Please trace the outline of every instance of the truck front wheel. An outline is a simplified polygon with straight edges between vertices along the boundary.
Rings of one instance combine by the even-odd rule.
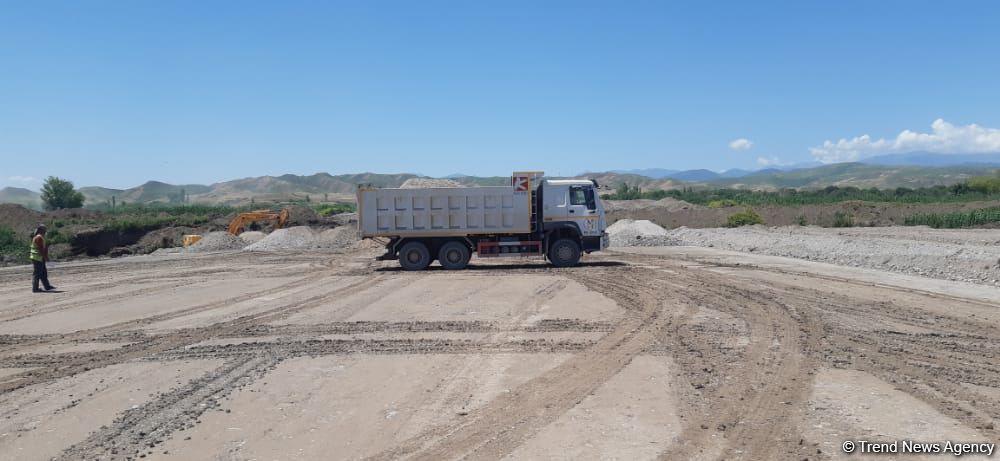
[[[423,270],[430,264],[431,260],[430,253],[426,245],[421,242],[415,241],[405,243],[398,252],[398,258],[400,265],[404,270],[413,271]]]
[[[555,241],[549,249],[548,256],[549,261],[556,267],[567,267],[574,266],[579,262],[580,256],[580,246],[573,240],[564,238]]]
[[[443,268],[450,270],[457,270],[464,269],[467,265],[471,256],[468,246],[460,242],[452,241],[442,245],[439,251],[438,260]]]

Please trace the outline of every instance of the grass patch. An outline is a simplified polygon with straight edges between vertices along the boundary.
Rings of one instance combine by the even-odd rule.
[[[744,211],[731,215],[727,218],[726,227],[734,228],[749,225],[764,224],[763,218],[752,209],[747,207]]]
[[[29,245],[30,241],[27,239],[19,239],[14,230],[6,226],[0,226],[0,256],[5,262],[24,263],[28,263]]]
[[[935,228],[962,228],[996,223],[1000,223],[1000,207],[987,208],[967,211],[944,213],[918,213],[905,218],[904,224],[909,226],[926,225]]]
[[[313,205],[313,209],[321,216],[325,217],[342,213],[348,213],[356,211],[356,206],[352,203],[326,203],[322,204]]]
[[[834,213],[834,219],[831,227],[839,228],[848,227],[853,227],[854,225],[853,216],[850,214],[843,211],[838,211]]]
[[[618,188],[615,194],[603,194],[601,199],[612,200],[622,200],[645,199],[657,200],[669,197],[713,208],[720,208],[734,206],[776,206],[828,204],[852,201],[900,203],[944,203],[995,200],[1000,200],[1000,179],[989,177],[981,177],[950,186],[937,186],[913,189],[907,188],[882,189],[832,186],[815,190],[781,189],[777,191],[760,191],[722,188],[716,189],[704,189],[687,188],[671,190],[657,190],[645,191],[638,187],[624,184]]]

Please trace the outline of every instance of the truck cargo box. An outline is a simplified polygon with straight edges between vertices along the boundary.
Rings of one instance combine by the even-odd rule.
[[[431,237],[464,236],[486,234],[514,234],[530,232],[531,226],[530,188],[509,186],[491,187],[425,188],[415,189],[361,187],[357,190],[359,231],[361,237]]]

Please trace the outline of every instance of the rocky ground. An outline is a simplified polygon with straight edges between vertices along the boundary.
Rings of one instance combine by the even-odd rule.
[[[705,247],[802,259],[853,267],[861,267],[936,278],[1000,286],[1000,229],[959,230],[941,230],[924,227],[824,228],[808,226],[789,226],[779,227],[751,226],[736,228],[693,229],[684,227],[667,231],[648,221],[623,220],[616,223],[608,229],[612,245],[620,247],[677,245]]]
[[[538,260],[475,261],[467,271],[402,272],[395,263],[373,261],[378,250],[234,251],[143,256],[56,265],[50,273],[60,292],[31,295],[27,268],[0,268],[0,459],[598,459],[849,459],[839,448],[845,440],[996,441],[1000,406],[1000,372],[994,367],[1000,347],[1000,293],[993,287],[705,248],[625,247],[630,253],[590,254],[579,268],[555,269]],[[967,241],[944,232],[923,239],[941,244]]]
[[[1000,206],[1000,201],[985,201],[979,202],[914,204],[902,203],[879,203],[851,201],[833,204],[785,206],[762,205],[750,207],[762,217],[766,225],[775,226],[797,225],[802,224],[829,227],[833,226],[838,213],[849,217],[856,226],[891,226],[904,224],[906,218],[918,213],[947,213]],[[680,227],[699,228],[723,227],[729,216],[743,211],[747,207],[740,206],[720,208],[710,208],[669,198],[658,201],[647,200],[605,201],[609,223],[621,219],[650,220],[667,229]]]

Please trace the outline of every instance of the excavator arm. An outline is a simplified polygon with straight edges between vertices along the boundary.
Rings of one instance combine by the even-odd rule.
[[[276,213],[266,210],[260,210],[238,214],[230,223],[228,227],[228,232],[233,235],[238,235],[243,232],[244,225],[257,221],[266,220],[276,220],[276,228],[282,228],[288,223],[289,217],[289,210],[283,209]]]

